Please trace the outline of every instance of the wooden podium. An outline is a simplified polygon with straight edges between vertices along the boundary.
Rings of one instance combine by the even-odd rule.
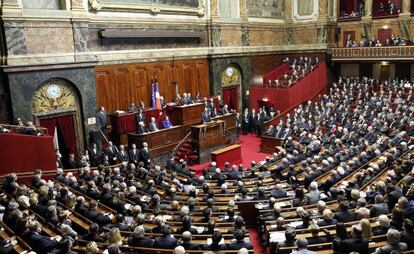
[[[191,129],[193,142],[197,144],[197,147],[201,149],[213,146],[218,144],[224,142],[225,126],[225,122],[221,120],[220,120],[206,124],[196,125],[191,126]]]
[[[201,115],[204,110],[205,106],[204,103],[195,103],[195,104],[179,106],[173,106],[170,108],[169,115],[170,119],[173,124],[174,125],[178,125],[197,124],[201,122]]]
[[[261,138],[260,152],[264,153],[273,154],[274,152],[278,152],[279,149],[277,147],[282,145],[283,144],[283,140],[278,138],[263,136]]]

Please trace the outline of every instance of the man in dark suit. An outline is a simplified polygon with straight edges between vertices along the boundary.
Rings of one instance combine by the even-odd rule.
[[[334,219],[335,219],[340,222],[348,222],[352,221],[356,219],[355,213],[351,211],[349,211],[349,202],[347,201],[342,201],[341,203],[340,201],[339,207],[340,211],[336,212],[334,215]]]
[[[207,250],[216,251],[222,250],[226,250],[227,248],[226,244],[220,244],[221,240],[222,240],[222,236],[221,232],[218,231],[214,231],[212,235],[212,243],[209,245],[205,245],[204,244],[203,249]]]
[[[138,162],[140,158],[140,151],[136,148],[136,144],[132,144],[131,147],[131,149],[129,151],[129,156],[130,162],[135,163],[133,164],[138,164]]]
[[[211,119],[208,108],[205,108],[204,111],[201,116],[202,123],[205,124],[211,122]]]
[[[188,231],[186,231],[182,233],[182,236],[180,245],[184,247],[185,250],[199,250],[200,248],[199,244],[191,242],[192,238],[192,236],[190,232]]]
[[[133,236],[128,238],[128,245],[134,247],[144,247],[148,248],[153,247],[154,243],[154,241],[150,238],[145,236],[145,230],[144,226],[140,225],[135,228]]]
[[[89,151],[91,166],[97,167],[100,163],[101,159],[101,154],[98,150],[96,143],[93,143],[91,149]]]
[[[214,109],[215,108],[214,104],[214,100],[212,97],[211,99],[207,101],[206,106],[211,113]]]
[[[100,107],[99,111],[98,112],[97,119],[98,117],[98,124],[101,130],[102,130],[106,129],[108,120],[107,113],[104,108],[105,107]]]
[[[95,200],[94,200],[90,202],[89,209],[85,215],[85,217],[86,217],[92,221],[95,222],[102,227],[111,223],[111,219],[107,216],[102,214],[97,210],[98,204]]]
[[[227,247],[227,249],[232,250],[238,250],[242,248],[251,249],[252,249],[252,245],[249,243],[245,242],[244,237],[245,239],[245,230],[243,229],[236,229],[234,232],[234,236],[236,240],[236,242],[228,244]]]
[[[40,224],[36,221],[31,221],[28,225],[28,230],[29,230],[26,234],[25,238],[26,238],[29,244],[33,249],[35,252],[40,253],[47,253],[52,251],[59,247],[59,243],[58,243],[61,239],[62,238],[58,236],[52,239],[52,238],[45,236],[44,236],[40,234],[41,230],[41,228]]]
[[[147,133],[147,130],[145,126],[144,121],[143,123],[142,121],[138,123],[137,128],[137,134],[143,134]]]
[[[247,108],[246,108],[243,114],[242,119],[242,124],[243,134],[246,135],[249,131],[250,133],[251,117],[249,113]]]
[[[352,239],[347,239],[343,241],[343,246],[346,253],[356,252],[361,253],[369,253],[368,242],[368,240],[363,238],[362,233],[362,229],[360,225],[354,225],[352,228]]]
[[[148,143],[144,142],[143,143],[143,148],[141,150],[140,156],[141,160],[145,163],[144,164],[146,168],[151,162],[151,155],[150,151],[148,147]]]
[[[119,152],[117,147],[113,145],[114,144],[110,141],[109,140],[108,146],[105,152],[108,157],[110,164],[113,165],[115,164],[118,156],[118,152]]]
[[[155,248],[166,249],[172,249],[176,247],[178,242],[175,238],[171,236],[171,226],[167,224],[163,226],[162,231],[162,236],[156,237],[154,246]]]
[[[136,120],[137,126],[140,122],[144,122],[145,124],[145,114],[144,116],[143,112],[141,108],[138,112],[138,114],[136,116]]]
[[[138,109],[133,101],[128,107],[128,112],[133,113],[138,111]]]
[[[282,186],[280,184],[276,184],[275,189],[271,192],[270,196],[274,197],[275,198],[282,198],[287,197],[287,193],[286,190],[282,189]]]
[[[375,197],[375,202],[372,206],[370,210],[370,216],[373,217],[377,217],[382,214],[388,214],[389,212],[389,208],[387,204],[386,202],[385,204],[384,198],[381,194],[377,194]]]
[[[125,145],[120,145],[120,148],[118,154],[118,160],[121,162],[129,162],[129,156],[127,152],[125,151],[124,146]]]

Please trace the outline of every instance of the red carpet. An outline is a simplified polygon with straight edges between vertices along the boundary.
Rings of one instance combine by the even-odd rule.
[[[258,233],[258,231],[254,228],[248,228],[249,235],[251,244],[252,244],[254,252],[254,254],[263,254],[263,247],[262,247]]]
[[[243,162],[243,166],[245,167],[249,167],[252,160],[253,161],[258,162],[264,160],[266,156],[269,156],[269,154],[262,153],[258,152],[260,151],[260,138],[259,138],[254,134],[250,134],[246,135],[240,135],[237,143],[241,145],[241,155]],[[194,170],[196,173],[196,175],[200,175],[202,173],[202,169],[209,166],[210,162],[205,163],[196,165],[192,165],[190,168]]]

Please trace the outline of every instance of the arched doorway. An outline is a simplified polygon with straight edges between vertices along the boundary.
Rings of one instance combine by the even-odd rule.
[[[67,80],[55,78],[46,81],[39,86],[33,96],[32,103],[32,109],[35,121],[39,125],[48,129],[48,134],[54,136],[55,148],[60,150],[62,156],[62,160],[65,165],[71,153],[77,157],[82,150],[83,146],[83,136],[82,131],[79,99],[77,94],[72,85]]]
[[[241,110],[241,81],[242,81],[241,72],[237,65],[233,64],[230,64],[223,70],[221,76],[222,90],[222,94],[223,104],[227,104],[229,108],[240,112]]]

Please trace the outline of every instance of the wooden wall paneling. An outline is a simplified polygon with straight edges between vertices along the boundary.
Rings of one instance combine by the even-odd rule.
[[[134,93],[134,103],[137,104],[142,100],[147,106],[149,103],[149,99],[145,99],[150,96],[148,93],[147,85],[149,82],[148,71],[146,67],[140,66],[132,66],[132,83],[131,85],[135,88]]]
[[[142,100],[148,108],[151,106],[151,78],[155,77],[158,79],[160,94],[168,101],[172,101],[176,95],[176,91],[173,82],[179,82],[179,93],[190,92],[194,95],[199,90],[202,96],[209,96],[209,86],[208,59],[200,59],[198,60],[184,60],[176,61],[172,67],[172,61],[150,63],[123,65],[102,66],[96,67],[96,76],[97,104],[105,107],[107,111],[112,112],[118,109],[127,110],[129,103],[133,102],[138,103]]]
[[[133,99],[129,91],[130,84],[129,79],[129,73],[128,68],[124,67],[119,68],[115,69],[115,84],[116,94],[115,98],[117,98],[115,105],[116,105],[116,109],[114,110],[121,109],[127,109],[130,102]]]
[[[112,81],[113,76],[109,70],[102,69],[96,72],[96,83],[97,103],[97,107],[103,106],[105,107],[107,111],[112,111],[114,107],[114,105],[112,105],[113,101],[111,98],[112,98],[113,94],[111,87]]]

